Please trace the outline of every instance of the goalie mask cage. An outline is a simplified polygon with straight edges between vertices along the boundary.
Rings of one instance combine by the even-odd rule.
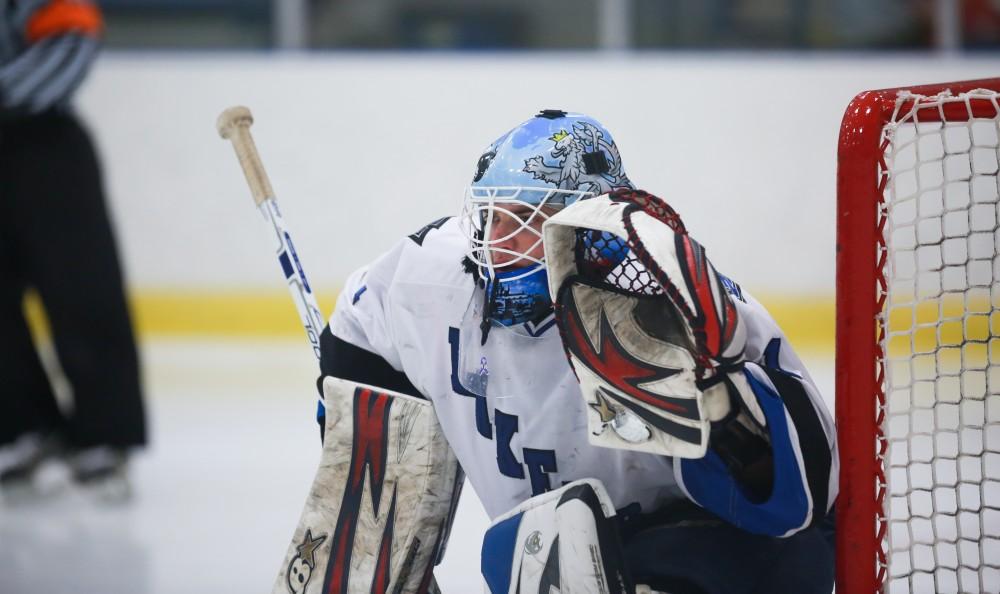
[[[838,158],[836,409],[841,466],[837,518],[837,590],[838,594],[1000,592],[1000,269],[998,221],[998,138],[1000,78],[859,93],[846,111],[841,128]]]

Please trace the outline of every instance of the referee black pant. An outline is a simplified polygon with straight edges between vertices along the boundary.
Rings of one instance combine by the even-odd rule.
[[[89,136],[70,113],[52,112],[0,123],[0,444],[8,443],[27,432],[54,433],[76,448],[104,445],[124,447],[145,444],[146,431],[136,350],[115,243],[105,204],[98,160]],[[23,296],[30,287],[40,295],[51,327],[53,342],[61,367],[72,388],[73,400],[68,410],[61,411],[32,342],[22,308]]]

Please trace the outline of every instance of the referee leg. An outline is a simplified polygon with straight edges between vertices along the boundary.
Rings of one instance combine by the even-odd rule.
[[[11,443],[23,434],[32,433],[42,434],[59,433],[64,429],[64,423],[53,392],[39,358],[23,314],[22,303],[24,288],[13,262],[16,257],[16,253],[9,230],[11,220],[5,216],[8,196],[4,192],[0,197],[0,228],[4,229],[0,236],[0,375],[3,379],[3,395],[0,399],[0,446]],[[3,167],[0,165],[0,185],[5,179]]]
[[[38,289],[49,318],[60,364],[73,389],[74,404],[66,435],[71,445],[81,447],[100,445],[123,447],[143,444],[147,436],[140,387],[137,355],[113,236],[105,205],[98,161],[88,135],[71,115],[51,113],[21,122],[14,133],[5,135],[4,141],[16,146],[17,174],[12,188],[20,213],[22,239],[26,243],[27,281]]]

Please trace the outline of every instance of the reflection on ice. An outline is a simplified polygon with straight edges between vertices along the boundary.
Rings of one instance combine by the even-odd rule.
[[[11,593],[46,592],[131,592],[143,594],[155,591],[151,586],[150,557],[155,554],[155,545],[138,533],[137,508],[106,505],[90,499],[79,491],[61,491],[30,501],[6,502],[0,519],[0,590]]]

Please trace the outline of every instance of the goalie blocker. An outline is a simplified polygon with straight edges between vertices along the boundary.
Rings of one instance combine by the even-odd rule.
[[[333,377],[326,377],[322,383],[326,407],[325,438],[319,467],[299,523],[271,593],[276,594],[340,593],[345,594],[438,592],[431,570],[441,560],[463,479],[461,468],[441,432],[429,401]]]

